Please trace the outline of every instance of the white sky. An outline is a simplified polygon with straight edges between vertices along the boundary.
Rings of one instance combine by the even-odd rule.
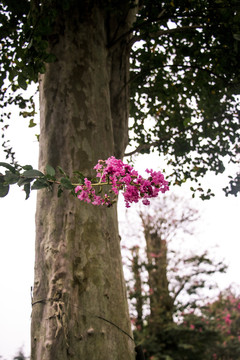
[[[0,287],[1,291],[0,304],[0,356],[5,360],[11,360],[21,346],[26,356],[30,354],[30,330],[31,302],[30,289],[33,283],[34,253],[34,241],[35,191],[26,202],[24,194],[15,184],[11,189],[8,196],[0,200]],[[224,257],[229,267],[227,274],[218,279],[220,288],[226,287],[232,283],[240,284],[239,277],[239,254],[240,246],[239,223],[240,204],[239,199],[231,196],[227,198],[221,190],[227,183],[227,177],[223,175],[218,177],[210,176],[206,180],[211,188],[216,188],[217,196],[209,201],[193,200],[192,206],[199,208],[202,215],[200,221],[196,225],[197,235],[192,241],[193,248],[201,247],[208,250],[215,258],[220,260]],[[7,132],[7,138],[11,138],[17,153],[18,162],[22,165],[30,164],[37,168],[37,154],[38,144],[34,135],[39,132],[36,128],[28,129],[28,120],[21,119],[14,123],[14,128],[10,126]],[[157,156],[147,155],[140,158],[137,162],[136,168],[141,170],[143,176],[142,169],[152,168],[160,171],[161,165]],[[189,192],[185,186],[177,190],[180,196],[184,194],[189,198]],[[125,212],[121,206],[120,220],[123,220]],[[0,161],[6,161],[1,150],[0,149]]]
[[[31,299],[30,290],[33,283],[34,255],[34,242],[35,206],[36,192],[33,192],[29,199],[25,201],[25,194],[17,185],[13,185],[6,197],[0,199],[0,288],[1,292],[0,303],[0,356],[7,360],[11,360],[16,353],[21,346],[26,356],[30,354],[30,333]],[[39,130],[28,128],[28,120],[20,119],[15,122],[14,126],[10,126],[6,134],[6,138],[11,138],[17,153],[17,157],[19,164],[23,165],[30,164],[37,167],[38,142],[35,139],[35,135]],[[7,162],[3,154],[2,149],[0,149],[0,161]],[[0,170],[4,172],[2,167]]]

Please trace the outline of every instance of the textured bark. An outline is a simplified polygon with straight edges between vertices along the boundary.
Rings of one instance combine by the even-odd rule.
[[[110,89],[111,111],[114,135],[114,150],[116,157],[120,158],[124,156],[124,151],[128,142],[128,128],[129,106],[129,94],[128,90],[129,76],[129,62],[124,60],[129,57],[129,36],[127,38],[122,35],[127,33],[131,27],[135,14],[136,8],[129,11],[129,0],[123,0],[119,2],[118,12],[116,12],[108,18],[108,46],[110,50],[110,69],[111,79],[109,85]]]
[[[116,207],[108,208],[96,207],[83,203],[65,192],[59,200],[55,187],[52,192],[41,190],[38,195],[36,219],[36,244],[35,275],[32,320],[32,360],[64,360],[68,359],[97,360],[134,360],[135,354],[130,325],[120,251]],[[40,78],[40,113],[41,121],[40,144],[40,170],[48,163],[55,167],[59,165],[70,175],[75,170],[79,170],[88,176],[92,174],[92,169],[99,159],[105,159],[110,156],[123,154],[127,136],[126,127],[127,111],[126,100],[127,88],[122,89],[122,95],[119,100],[122,105],[125,101],[123,114],[113,114],[114,101],[119,110],[118,99],[116,95],[117,86],[121,87],[127,78],[128,58],[126,51],[127,41],[121,43],[122,51],[119,59],[119,47],[108,47],[109,37],[114,32],[114,28],[123,33],[130,26],[125,14],[120,28],[105,12],[91,2],[83,1],[80,5],[58,16],[56,27],[57,36],[52,36],[49,42],[50,49],[57,57],[57,62],[47,65],[45,74]],[[112,61],[116,61],[116,54],[120,65],[118,71]],[[84,7],[85,2],[89,7]]]

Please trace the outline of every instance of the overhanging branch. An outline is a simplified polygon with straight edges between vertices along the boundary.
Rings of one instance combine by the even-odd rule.
[[[197,29],[202,29],[203,27],[204,26],[197,25],[193,25],[191,26],[187,26],[177,27],[172,29],[162,30],[157,31],[153,33],[148,33],[148,36],[152,38],[153,39],[159,38],[160,36],[183,32],[196,30]],[[131,48],[135,42],[142,40],[142,36],[137,35],[133,37],[128,44]]]

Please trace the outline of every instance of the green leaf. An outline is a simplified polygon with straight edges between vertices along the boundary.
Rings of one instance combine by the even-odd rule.
[[[61,174],[66,176],[66,174],[64,170],[63,171],[62,167],[58,166],[58,168]]]
[[[38,124],[34,123],[34,121],[35,120],[31,119],[28,126],[30,128],[34,127]]]
[[[25,90],[27,89],[27,84],[26,79],[21,73],[18,77],[18,84],[21,88]]]
[[[74,171],[73,172],[73,173],[79,176],[79,177],[84,179],[85,177],[80,171],[76,170]]]
[[[16,184],[19,180],[20,176],[9,171],[7,171],[4,177],[5,179],[5,183],[8,184]]]
[[[80,182],[78,183],[84,184],[84,181],[85,177],[82,173],[78,171],[74,171],[73,173],[77,175],[77,180]]]
[[[74,187],[71,182],[68,178],[61,178],[60,183],[61,181],[62,186],[67,189],[72,190]]]
[[[26,184],[30,183],[34,180],[31,178],[20,178],[20,179],[17,184],[18,184],[19,187]]]
[[[26,199],[25,197],[26,201],[29,197],[31,188],[30,187],[30,183],[24,185],[24,190],[26,194]]]
[[[38,179],[32,184],[31,189],[32,190],[39,190],[45,188],[49,186],[49,185],[48,181],[47,183],[45,179]]]
[[[26,178],[31,178],[44,177],[45,175],[41,172],[38,170],[33,169],[29,170],[26,170],[28,171],[23,172],[22,176],[24,176]]]
[[[32,116],[36,115],[35,114],[35,112],[33,109],[32,111],[28,111],[20,112],[21,113],[19,114],[25,118]]]
[[[57,196],[60,197],[63,191],[62,187],[61,186],[60,184],[58,187],[58,191]]]
[[[55,175],[55,169],[51,166],[48,164],[46,166],[46,171],[47,175],[51,176],[52,177],[56,176]]]
[[[30,165],[26,165],[21,167],[23,168],[21,169],[26,170],[30,170],[34,168]]]
[[[23,101],[19,103],[19,108],[21,109],[25,109],[26,107],[26,103],[27,102]]]
[[[5,185],[5,186],[0,185],[0,197],[4,197],[8,194],[9,190],[9,185]]]
[[[18,72],[16,68],[12,68],[9,72],[9,81],[12,82],[15,77],[16,77]]]
[[[6,185],[5,183],[4,176],[0,176],[0,197],[4,197],[8,194],[9,190],[9,185]]]
[[[191,118],[185,118],[183,122],[184,127],[186,127],[190,124],[191,120]]]
[[[90,179],[92,183],[98,183],[99,182],[99,178],[95,177],[91,178],[88,178],[89,181]],[[109,181],[111,180],[107,179],[108,183],[109,183]]]
[[[7,163],[3,162],[0,162],[0,166],[4,167],[11,171],[13,173],[17,172],[16,171],[16,169],[12,166]]]

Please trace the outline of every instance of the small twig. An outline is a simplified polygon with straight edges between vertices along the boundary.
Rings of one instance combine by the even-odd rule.
[[[133,341],[135,340],[127,333],[127,332],[120,328],[120,327],[109,320],[106,319],[100,316],[94,315],[96,317],[114,326],[120,331],[124,333],[126,335]]]

